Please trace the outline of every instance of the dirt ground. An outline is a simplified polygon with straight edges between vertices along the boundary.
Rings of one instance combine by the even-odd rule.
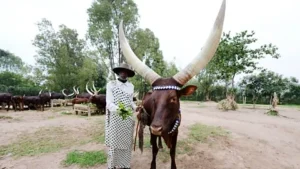
[[[212,140],[208,143],[203,143],[195,145],[193,155],[182,154],[175,156],[178,169],[257,169],[300,169],[300,110],[296,108],[291,108],[279,107],[280,116],[269,116],[265,114],[266,108],[261,108],[253,109],[249,107],[241,107],[236,111],[223,112],[216,108],[216,103],[210,102],[205,103],[193,102],[181,102],[182,122],[180,128],[179,140],[186,138],[187,127],[195,123],[200,123],[213,126],[219,126],[226,130],[230,131],[230,135],[227,139]],[[6,145],[11,143],[17,139],[21,134],[33,133],[43,127],[59,127],[75,132],[70,132],[70,138],[73,133],[77,133],[76,137],[84,136],[81,131],[85,131],[91,129],[91,123],[96,120],[104,119],[104,116],[81,117],[74,115],[64,115],[60,113],[63,111],[71,111],[71,107],[65,108],[55,108],[44,112],[36,111],[31,111],[17,112],[0,110],[0,116],[9,116],[14,119],[0,119],[0,145]],[[0,169],[77,169],[81,167],[74,165],[69,167],[65,167],[61,164],[68,152],[74,149],[85,150],[97,150],[106,149],[103,145],[92,142],[78,146],[66,148],[53,153],[49,153],[33,156],[27,156],[16,159],[8,155],[4,157],[0,158]],[[132,169],[139,169],[150,168],[151,156],[151,152],[147,149],[143,154],[137,149],[133,154]],[[157,162],[157,169],[163,169],[170,168],[170,162]],[[90,167],[90,168],[105,169],[105,165]]]

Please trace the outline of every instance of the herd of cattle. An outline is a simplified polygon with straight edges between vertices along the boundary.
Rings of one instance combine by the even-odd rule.
[[[72,104],[74,107],[74,104],[89,103],[95,104],[97,106],[98,110],[105,109],[106,105],[106,95],[104,94],[98,94],[98,92],[93,83],[93,89],[89,90],[88,88],[88,84],[86,84],[86,89],[87,93],[80,93],[77,87],[77,89],[76,90],[74,85],[73,89],[73,93],[67,95],[64,88],[61,92],[62,93],[52,92],[41,92],[44,90],[41,90],[37,96],[27,96],[13,95],[10,93],[0,93],[0,105],[3,105],[3,103],[7,103],[7,111],[9,111],[11,104],[15,111],[20,110],[18,111],[24,110],[24,106],[28,106],[29,110],[31,108],[38,109],[39,106],[42,111],[44,111],[44,106],[50,106],[51,100],[56,99],[71,99]]]

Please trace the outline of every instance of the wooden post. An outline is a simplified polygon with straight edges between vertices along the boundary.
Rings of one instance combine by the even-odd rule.
[[[92,116],[91,115],[91,109],[89,105],[88,107],[88,117]]]

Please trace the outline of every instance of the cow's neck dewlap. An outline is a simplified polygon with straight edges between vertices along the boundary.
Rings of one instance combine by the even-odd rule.
[[[168,134],[170,134],[174,132],[180,125],[181,119],[181,112],[179,108],[178,116],[176,120],[175,119],[175,123],[171,131],[168,132]]]

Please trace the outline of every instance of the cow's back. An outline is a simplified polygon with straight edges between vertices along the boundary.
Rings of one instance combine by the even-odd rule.
[[[5,102],[13,100],[12,99],[12,94],[8,93],[0,93],[0,102]]]

